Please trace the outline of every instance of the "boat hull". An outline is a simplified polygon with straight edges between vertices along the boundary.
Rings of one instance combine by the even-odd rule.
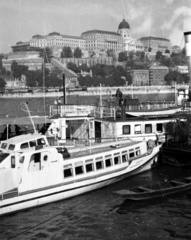
[[[132,110],[126,111],[126,114],[133,116],[152,116],[157,115],[155,116],[159,115],[157,116],[166,115],[171,115],[176,113],[180,111],[181,111],[182,108],[180,107],[176,108],[172,108],[157,110],[150,110],[140,111],[142,110],[136,111]]]
[[[26,192],[21,195],[16,196],[5,199],[1,199],[0,204],[0,215],[4,215],[10,213],[38,206],[66,199],[79,195],[104,187],[119,181],[131,176],[142,172],[151,169],[158,161],[158,155],[160,146],[154,148],[152,154],[147,154],[143,157],[132,162],[129,166],[124,167],[120,170],[107,174],[108,175],[104,174],[100,176],[95,176],[88,179],[69,183],[65,184],[63,183],[58,186],[53,186],[48,189],[39,189],[36,191],[30,192]]]

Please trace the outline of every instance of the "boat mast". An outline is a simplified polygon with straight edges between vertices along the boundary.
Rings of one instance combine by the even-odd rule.
[[[26,108],[30,118],[34,131],[34,133],[37,133],[37,131],[33,120],[29,110],[28,107],[28,103],[26,102],[25,101],[24,105]],[[21,110],[26,111],[24,109]]]

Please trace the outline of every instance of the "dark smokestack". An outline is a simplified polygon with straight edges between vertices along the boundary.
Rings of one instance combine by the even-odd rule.
[[[188,67],[189,77],[189,91],[188,95],[189,99],[187,100],[191,101],[191,32],[184,32],[185,47],[185,51],[187,58]]]
[[[66,92],[65,79],[65,74],[63,74],[63,103],[65,106],[66,102]]]

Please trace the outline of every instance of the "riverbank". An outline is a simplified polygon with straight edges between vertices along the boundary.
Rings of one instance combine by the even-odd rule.
[[[105,95],[111,97],[111,96],[116,94],[117,89],[120,88],[123,94],[131,96],[133,99],[137,95],[144,95],[153,94],[157,95],[162,94],[175,94],[175,91],[180,90],[180,89],[185,90],[189,89],[187,85],[177,85],[175,90],[175,86],[132,86],[110,87],[91,87],[87,88],[87,91],[67,90],[66,93],[68,97],[71,96],[75,95],[82,96],[96,96]],[[62,96],[63,96],[63,91],[61,91],[57,89],[47,89],[46,92],[39,92],[35,91],[25,92],[16,92],[8,93],[10,92],[2,93],[0,95],[0,99],[16,98],[40,98],[44,97],[49,98],[58,98]]]
[[[40,97],[36,98],[32,97],[18,98],[0,98],[0,118],[11,117],[29,116],[28,115],[28,113],[27,113],[22,110],[23,106],[22,102],[28,102],[28,106],[30,111],[31,111],[31,115],[48,116],[49,116],[49,106],[54,104],[54,101],[60,97],[55,96],[53,97],[43,97],[43,94],[41,94],[41,99]],[[93,105],[97,103],[100,96],[98,95],[93,95],[89,96],[85,95],[74,94],[72,95],[66,95],[66,104],[79,104],[86,105],[88,104]],[[141,102],[152,101],[174,101],[175,99],[174,93],[168,93],[164,94],[160,93],[161,94],[136,94],[135,93],[134,98],[138,98]],[[102,99],[107,99],[112,98],[112,96],[106,95],[101,95]],[[125,94],[124,97],[126,96]]]

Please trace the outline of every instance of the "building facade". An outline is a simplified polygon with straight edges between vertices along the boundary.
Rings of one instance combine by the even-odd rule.
[[[151,66],[149,69],[149,85],[166,85],[166,83],[164,79],[167,73],[168,75],[169,71],[169,68],[165,66]]]
[[[8,89],[21,89],[26,88],[26,77],[25,75],[21,75],[21,76],[20,80],[19,78],[5,78],[6,85],[5,88]]]
[[[132,38],[131,33],[129,22],[128,24],[124,18],[120,24],[119,24],[118,28],[118,32],[121,36],[123,40],[123,51],[144,51],[144,47],[140,40],[138,38],[137,40]]]
[[[52,32],[47,35],[44,36],[40,35],[36,35],[31,38],[29,42],[31,47],[43,48],[48,47],[56,49],[61,49],[66,46],[66,47],[70,47],[73,50],[78,47],[83,50],[85,49],[86,43],[85,39],[84,39],[81,37],[65,35],[61,35],[61,34],[56,32]]]
[[[142,43],[144,47],[144,51],[145,51],[156,53],[158,51],[162,51],[160,52],[165,53],[166,50],[170,50],[168,51],[172,52],[172,47],[171,43],[169,39],[156,37],[148,36],[149,37],[145,37],[139,38],[140,42]]]
[[[148,86],[149,84],[149,70],[130,70],[129,72],[132,78],[132,84],[136,86]]]
[[[123,51],[123,40],[120,34],[114,32],[98,30],[91,30],[89,31],[83,32],[81,35],[81,37],[85,39],[86,43],[86,49],[91,52],[104,51],[106,52],[107,50],[112,49],[116,52],[120,52]]]
[[[176,66],[176,68],[175,68],[177,72],[181,73],[182,74],[188,74],[189,73],[188,68],[188,66]]]

